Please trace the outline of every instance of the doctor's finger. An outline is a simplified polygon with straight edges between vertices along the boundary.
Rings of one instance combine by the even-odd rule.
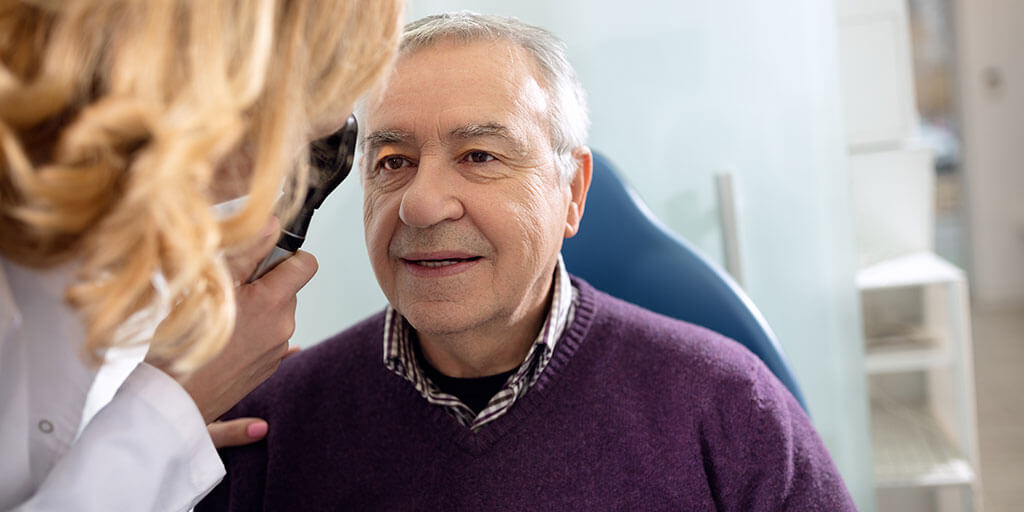
[[[209,434],[216,448],[247,445],[258,441],[264,438],[268,430],[268,425],[264,420],[256,418],[238,418],[233,420],[221,421],[216,421],[207,425]]]
[[[312,254],[300,250],[282,261],[275,267],[259,279],[248,285],[265,287],[273,291],[272,295],[280,297],[287,297],[294,296],[301,288],[305,286],[318,270],[318,262]]]

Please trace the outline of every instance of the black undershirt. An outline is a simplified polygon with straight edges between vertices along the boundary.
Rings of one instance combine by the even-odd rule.
[[[473,378],[458,378],[445,375],[432,366],[423,355],[418,340],[412,340],[417,361],[424,373],[435,385],[441,391],[456,397],[477,414],[485,408],[490,400],[504,385],[510,376],[517,371],[518,367],[495,375]]]

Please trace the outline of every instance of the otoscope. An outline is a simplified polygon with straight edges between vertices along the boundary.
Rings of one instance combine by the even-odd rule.
[[[282,227],[280,238],[272,251],[261,263],[249,278],[248,283],[256,280],[289,256],[293,255],[303,244],[310,222],[315,211],[325,199],[349,174],[353,164],[358,128],[355,117],[350,115],[343,126],[334,133],[310,144],[310,161],[311,169],[307,194],[300,210],[290,223]]]

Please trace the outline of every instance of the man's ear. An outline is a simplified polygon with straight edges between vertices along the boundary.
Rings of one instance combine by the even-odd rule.
[[[571,196],[565,225],[564,238],[572,238],[578,231],[584,211],[586,199],[591,181],[593,163],[591,149],[586,146],[581,146],[573,150],[572,154],[575,167],[575,173],[569,183]]]

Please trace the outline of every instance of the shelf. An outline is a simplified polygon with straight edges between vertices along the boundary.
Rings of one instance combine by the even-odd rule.
[[[916,488],[973,484],[976,476],[966,457],[953,447],[932,416],[922,407],[882,407],[872,404],[872,430],[876,485],[880,488]]]
[[[960,281],[965,279],[963,271],[940,257],[931,252],[918,252],[878,263],[862,269],[857,272],[856,282],[859,289],[866,290],[948,283]]]
[[[870,374],[916,371],[952,365],[953,361],[951,352],[940,343],[936,335],[920,328],[916,328],[902,333],[885,336],[875,336],[866,340],[865,349],[865,370]]]

